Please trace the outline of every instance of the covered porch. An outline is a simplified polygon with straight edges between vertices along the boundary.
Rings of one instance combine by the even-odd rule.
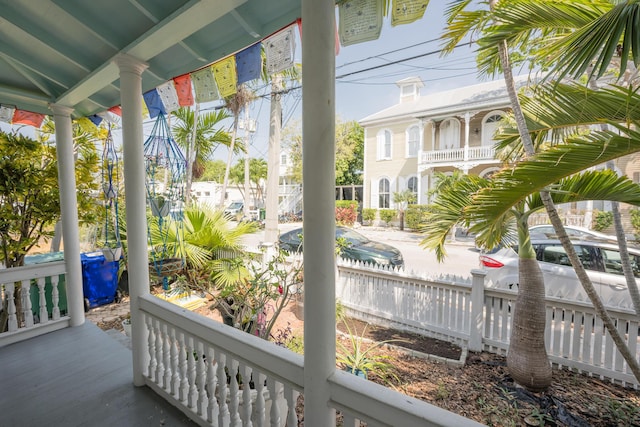
[[[62,263],[0,271],[0,283],[11,298],[15,290],[14,283],[20,282],[24,323],[16,323],[16,307],[8,304],[9,332],[0,335],[0,377],[3,387],[0,406],[3,419],[16,420],[9,425],[155,425],[187,425],[185,416],[203,426],[297,426],[299,419],[294,408],[300,395],[304,396],[304,422],[307,427],[336,425],[336,410],[344,414],[344,425],[355,426],[362,420],[373,426],[473,426],[477,423],[335,369],[335,284],[334,265],[335,3],[331,0],[285,0],[266,4],[259,0],[172,0],[167,2],[118,0],[107,2],[20,0],[4,5],[0,13],[6,43],[0,49],[0,101],[26,111],[54,115],[65,257]],[[302,17],[303,75],[304,193],[315,195],[304,200],[305,268],[305,358],[276,345],[192,313],[150,295],[143,151],[142,94],[164,82],[226,57],[287,26]],[[72,120],[97,114],[121,105],[132,338],[132,352],[85,323],[74,168]],[[67,310],[59,310],[59,275],[64,275]],[[122,419],[111,419],[126,402],[129,408]],[[32,307],[30,291],[40,294],[39,307]],[[52,287],[50,300],[45,303],[46,279]]]

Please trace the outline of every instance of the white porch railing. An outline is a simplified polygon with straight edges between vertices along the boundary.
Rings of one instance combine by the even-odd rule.
[[[340,261],[338,266],[337,295],[350,314],[370,322],[403,329],[459,344],[473,351],[483,350],[504,355],[509,345],[512,311],[518,293],[510,290],[484,289],[484,274],[480,271],[472,271],[473,280],[452,277],[430,278],[413,275],[406,272],[381,269]],[[640,386],[616,347],[590,303],[576,302],[547,296],[545,341],[550,361],[559,367],[574,369],[634,387]],[[640,324],[634,311],[618,308],[609,308],[609,313],[633,354],[640,360],[640,346],[638,333]]]
[[[66,273],[64,260],[42,264],[37,264],[0,270],[0,318],[7,317],[7,331],[0,334],[0,347],[27,339],[69,326],[69,317],[61,314],[60,305],[60,284]],[[32,297],[37,294],[38,307],[33,307]],[[20,314],[16,305],[16,295],[19,299]],[[3,313],[2,307],[6,307],[7,313]]]
[[[295,409],[299,394],[304,393],[304,376],[303,357],[274,344],[183,309],[152,296],[143,296],[140,300],[140,307],[148,334],[146,360],[143,367],[147,385],[201,425],[222,426],[237,426],[244,425],[281,427],[285,425],[297,426],[298,418]],[[337,370],[329,380],[331,392],[331,406],[343,413],[345,426],[354,427],[364,420],[371,425],[434,426],[479,426],[480,424],[421,401],[411,398],[348,373]],[[247,379],[252,379],[255,388],[246,387]]]
[[[420,160],[421,164],[442,163],[457,162],[461,162],[465,160],[464,148],[458,148],[460,149],[437,150],[423,152]],[[493,146],[479,146],[475,147],[468,147],[468,154],[466,160],[470,161],[485,160],[491,160],[495,159],[495,150]]]

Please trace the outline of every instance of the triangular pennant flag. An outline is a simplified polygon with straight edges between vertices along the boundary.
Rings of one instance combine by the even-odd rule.
[[[155,87],[165,108],[166,112],[171,112],[177,110],[180,106],[176,90],[174,84],[172,80],[171,80],[157,87]]]
[[[294,64],[295,42],[293,24],[285,29],[269,37],[263,41],[266,54],[266,63],[267,71],[270,75],[276,73],[280,72],[293,66]]]
[[[88,117],[82,117],[75,120],[75,121],[82,130],[86,132],[93,132],[98,125],[90,118],[94,116],[90,116]]]
[[[12,124],[23,124],[32,126],[38,128],[42,125],[45,116],[46,115],[17,109],[14,112],[12,120]]]
[[[430,0],[393,0],[392,4],[391,25],[393,26],[411,23],[422,18]]]
[[[339,4],[339,33],[342,46],[346,46],[372,40],[375,40],[379,38],[382,26],[383,14],[383,4],[384,0],[348,0]]]
[[[121,117],[122,115],[122,111],[121,106],[116,106],[109,108],[109,110],[108,111]]]
[[[191,78],[193,83],[196,96],[196,102],[201,103],[212,101],[216,100],[220,98],[215,82],[211,67],[208,66],[200,70],[196,71],[191,74]]]
[[[261,43],[257,43],[239,52],[235,56],[236,62],[237,84],[241,84],[253,80],[260,78],[262,64],[261,47]]]
[[[176,77],[173,79],[180,107],[181,106],[190,106],[194,104],[194,99],[193,95],[191,78],[190,74],[186,74],[181,76]]]
[[[338,24],[334,25],[335,45],[335,53],[336,57],[339,54],[340,50],[340,45],[338,33],[337,29],[337,25]],[[298,24],[299,34],[300,40],[302,40],[302,21],[299,17],[296,21],[297,26]]]
[[[102,117],[98,115],[90,115],[92,116],[88,116],[88,118],[95,126],[99,126],[102,121],[103,121],[103,117]]]
[[[153,89],[143,94],[143,97],[149,113],[150,118],[154,118],[161,114],[166,115],[167,112],[158,92],[157,89]]]
[[[212,66],[213,74],[221,97],[226,98],[234,95],[237,91],[237,77],[236,72],[235,57],[231,56],[215,63]]]
[[[143,96],[142,103],[142,114],[143,118],[149,117],[149,110],[146,104],[146,102]]]
[[[0,105],[0,121],[7,122],[5,123],[10,123],[13,117],[15,109],[15,107],[7,105]]]
[[[118,116],[110,110],[113,110],[111,109],[108,111],[102,112],[97,114],[97,116],[109,123],[112,124],[117,124],[118,122]]]

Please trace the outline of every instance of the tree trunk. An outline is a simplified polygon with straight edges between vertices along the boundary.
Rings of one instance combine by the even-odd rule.
[[[552,378],[552,372],[545,346],[544,336],[545,328],[545,294],[544,279],[539,264],[535,258],[519,258],[519,288],[513,312],[512,328],[507,356],[507,365],[511,376],[517,383],[534,392],[543,391],[550,386]]]
[[[221,191],[220,202],[220,208],[224,210],[225,202],[225,198],[228,182],[231,164],[232,159],[235,147],[235,142],[237,133],[238,123],[238,117],[239,116],[235,115],[232,135],[231,144],[229,148],[229,152],[225,172],[225,174]]]
[[[193,118],[193,123],[192,136],[191,140],[188,145],[186,152],[187,168],[186,167],[185,200],[188,207],[191,203],[191,190],[193,178],[193,166],[196,156],[195,150],[197,137],[197,127],[199,112],[199,103],[196,103]]]

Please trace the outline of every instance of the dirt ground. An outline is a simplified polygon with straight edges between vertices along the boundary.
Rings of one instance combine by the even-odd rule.
[[[389,348],[377,350],[389,357],[393,367],[393,375],[383,379],[371,374],[370,380],[392,387],[400,392],[490,426],[538,426],[601,427],[640,426],[640,391],[627,388],[577,373],[554,370],[553,383],[548,391],[536,394],[530,393],[516,386],[507,371],[505,358],[488,353],[469,353],[463,366],[409,356],[403,352]],[[401,340],[392,344],[455,361],[459,361],[462,349],[450,343],[369,325],[364,336],[373,340]],[[290,328],[293,335],[301,337],[303,333],[303,322],[296,317],[293,304],[289,304],[279,318],[275,330]],[[119,321],[124,315],[110,316],[92,316],[93,308],[87,317],[104,329],[123,329]],[[352,331],[362,332],[363,323],[351,320],[350,326]],[[197,310],[202,314],[219,320],[219,316],[205,308]],[[345,330],[344,325],[338,325],[338,330]],[[106,313],[119,311],[102,309]],[[298,426],[305,425],[302,418]],[[129,304],[126,299],[120,305]]]

